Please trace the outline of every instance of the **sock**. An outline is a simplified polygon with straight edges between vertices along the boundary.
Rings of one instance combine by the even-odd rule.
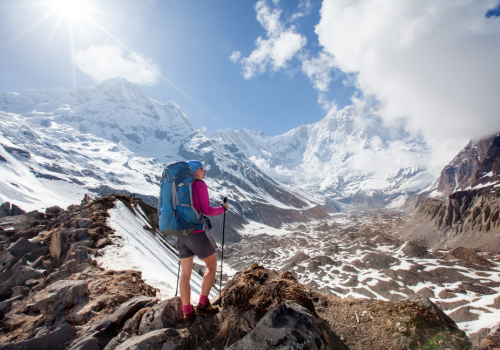
[[[193,308],[191,304],[187,305],[184,305],[182,306],[183,310],[183,314],[186,316],[192,313],[193,312]]]
[[[198,304],[203,308],[208,304],[209,300],[207,296],[202,295],[201,294],[199,298],[199,302]]]

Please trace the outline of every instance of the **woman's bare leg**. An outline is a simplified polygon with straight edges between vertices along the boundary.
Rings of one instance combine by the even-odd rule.
[[[201,294],[207,296],[208,296],[213,285],[215,279],[217,266],[217,258],[216,253],[215,253],[210,256],[202,260],[205,262],[207,268],[203,277],[201,285]]]
[[[183,305],[191,305],[191,293],[190,282],[191,274],[193,266],[193,255],[191,257],[180,259],[181,268],[181,272],[179,285],[181,301]]]

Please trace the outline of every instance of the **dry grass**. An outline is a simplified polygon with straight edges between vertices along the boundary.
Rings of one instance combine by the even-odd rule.
[[[306,308],[314,314],[316,314],[314,304],[307,294],[303,287],[289,271],[285,272],[280,275],[274,271],[268,270],[257,264],[253,264],[250,268],[239,273],[233,278],[223,290],[221,304],[224,310],[222,317],[223,321],[217,336],[217,342],[222,343],[227,343],[230,338],[239,339],[248,333],[263,316],[271,309],[277,305],[287,300],[292,301]]]

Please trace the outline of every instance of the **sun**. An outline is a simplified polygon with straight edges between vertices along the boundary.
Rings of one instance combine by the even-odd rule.
[[[68,18],[76,19],[80,17],[85,14],[87,7],[85,0],[53,0],[54,11],[55,10],[61,15]]]

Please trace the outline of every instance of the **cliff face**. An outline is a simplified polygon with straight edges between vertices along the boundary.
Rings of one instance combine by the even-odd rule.
[[[500,251],[500,220],[499,216],[500,208],[500,134],[474,142],[470,142],[443,170],[431,189],[420,194],[417,200],[417,209],[411,218],[399,232],[401,238],[416,240],[430,247],[453,247],[462,246],[490,251]]]

